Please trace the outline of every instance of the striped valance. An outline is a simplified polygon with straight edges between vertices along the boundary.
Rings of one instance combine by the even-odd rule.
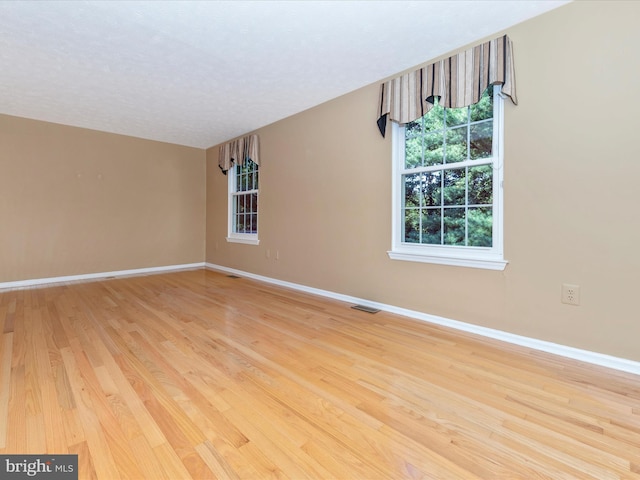
[[[381,85],[378,124],[381,134],[385,135],[387,119],[403,124],[416,120],[425,114],[433,107],[436,97],[439,97],[439,103],[446,108],[456,108],[468,106],[478,102],[483,92],[490,85],[502,85],[502,93],[510,98],[517,105],[512,43],[506,35],[481,44],[458,54],[387,81]]]
[[[234,162],[239,165],[243,165],[245,160],[248,159],[259,165],[259,140],[258,135],[254,134],[235,139],[220,146],[219,153],[219,166],[224,174],[231,168]]]

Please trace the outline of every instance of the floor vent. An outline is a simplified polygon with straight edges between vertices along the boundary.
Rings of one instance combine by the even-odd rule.
[[[380,310],[375,308],[362,305],[355,305],[351,307],[353,309],[362,311],[368,313],[374,314],[379,312]]]
[[[236,279],[241,278],[241,277],[234,275],[227,275],[228,278]]]

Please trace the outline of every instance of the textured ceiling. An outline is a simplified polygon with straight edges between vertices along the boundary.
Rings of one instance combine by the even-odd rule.
[[[196,147],[207,148],[412,67],[566,3],[564,0],[490,1],[178,1],[0,1],[0,113],[71,125]]]

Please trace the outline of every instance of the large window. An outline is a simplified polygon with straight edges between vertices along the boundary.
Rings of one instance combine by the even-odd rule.
[[[247,158],[242,165],[233,165],[229,173],[229,232],[227,240],[233,242],[258,244],[258,210],[259,168],[257,164]]]
[[[394,217],[392,249],[389,253],[391,258],[398,259],[495,269],[503,269],[505,265],[502,248],[502,104],[499,86],[492,86],[485,91],[479,102],[465,108],[444,108],[437,104],[424,116],[405,125],[393,124],[394,162]]]

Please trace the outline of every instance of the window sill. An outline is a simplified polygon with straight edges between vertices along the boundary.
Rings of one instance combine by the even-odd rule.
[[[238,243],[243,244],[258,245],[259,243],[259,239],[257,238],[245,237],[226,237],[226,241],[230,243]]]
[[[509,261],[495,257],[485,256],[461,255],[431,254],[411,252],[395,251],[387,251],[389,257],[394,260],[399,260],[426,263],[454,266],[475,268],[493,270],[503,271]]]

